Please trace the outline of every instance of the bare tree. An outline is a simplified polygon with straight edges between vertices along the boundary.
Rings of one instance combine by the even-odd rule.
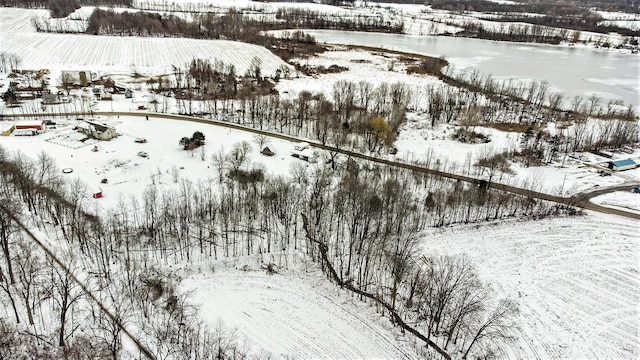
[[[45,285],[45,264],[29,244],[19,243],[19,251],[16,252],[17,257],[16,266],[17,278],[19,285],[18,294],[24,304],[27,314],[29,325],[35,325],[34,312],[36,307],[44,300],[48,297],[48,292]]]
[[[513,335],[512,331],[516,328],[513,317],[518,313],[518,309],[517,304],[513,301],[508,299],[504,299],[499,301],[497,305],[483,318],[477,319],[476,325],[477,327],[469,344],[463,355],[463,359],[466,359],[472,349],[479,344],[490,344],[498,341],[513,340]]]
[[[10,249],[11,249],[9,241],[11,235],[17,231],[17,227],[13,220],[13,217],[20,217],[20,209],[18,200],[10,193],[5,196],[0,197],[0,201],[3,205],[0,209],[0,243],[7,267],[8,276],[11,284],[15,284],[15,279],[12,264],[12,257]],[[0,276],[4,278],[4,274],[1,265],[0,268]]]
[[[226,161],[230,168],[232,173],[237,174],[239,170],[246,161],[249,154],[251,150],[251,144],[247,141],[242,141],[235,144],[231,152],[227,156]]]
[[[259,151],[262,151],[266,145],[268,145],[270,142],[269,138],[267,136],[260,134],[258,134],[253,136],[253,141],[257,146]]]
[[[74,304],[85,296],[84,292],[81,288],[75,281],[72,274],[63,269],[59,269],[58,265],[52,260],[48,258],[49,272],[52,289],[52,298],[59,310],[59,323],[58,346],[64,347],[66,339],[73,334],[76,328],[72,328],[69,332],[66,327],[68,316],[72,311]],[[73,255],[69,255],[67,259],[73,259]],[[71,267],[73,270],[75,267]]]
[[[214,153],[211,157],[211,160],[212,164],[216,169],[218,173],[219,177],[219,182],[223,182],[224,170],[227,165],[227,156],[224,151],[224,148],[221,148],[218,152]]]
[[[67,72],[62,72],[60,80],[61,82],[62,88],[66,91],[67,95],[69,95],[71,87],[75,81],[73,76],[71,73]]]

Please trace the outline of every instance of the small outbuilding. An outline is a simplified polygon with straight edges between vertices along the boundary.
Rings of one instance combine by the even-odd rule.
[[[22,120],[24,121],[20,121],[16,122],[15,126],[15,130],[29,130],[44,131],[46,128],[46,124],[45,120]]]
[[[608,168],[614,171],[622,171],[636,168],[638,166],[637,165],[633,160],[629,159],[625,159],[623,160],[609,161],[608,164]]]
[[[266,146],[263,150],[262,148],[261,154],[265,155],[266,156],[275,156],[276,154],[276,152],[268,146]]]
[[[313,163],[317,162],[319,155],[317,151],[311,149],[311,148],[307,148],[301,151],[299,150],[293,150],[291,153],[292,156],[303,160],[308,162]]]
[[[294,145],[294,149],[297,151],[302,151],[309,148],[310,146],[311,145],[307,142],[301,142]]]

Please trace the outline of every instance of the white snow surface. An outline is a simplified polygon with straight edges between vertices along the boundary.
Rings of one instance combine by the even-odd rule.
[[[591,202],[604,206],[623,210],[638,213],[640,214],[640,194],[635,193],[631,191],[619,191],[598,196],[591,199]]]
[[[518,302],[520,310],[518,340],[514,345],[495,344],[501,348],[499,357],[513,359],[634,359],[640,358],[640,244],[638,240],[638,222],[609,215],[591,213],[581,217],[547,219],[538,221],[512,221],[475,225],[449,227],[425,231],[423,245],[424,253],[455,254],[466,254],[477,264],[482,278],[492,283],[497,295],[513,298]]]
[[[215,272],[194,273],[181,281],[181,291],[188,293],[191,303],[199,307],[201,318],[212,327],[222,318],[226,326],[237,329],[240,339],[244,338],[252,353],[259,355],[267,353],[278,359],[288,358],[301,359],[400,359],[417,358],[408,342],[411,338],[395,334],[388,319],[376,313],[374,308],[342,291],[327,281],[325,276],[316,270],[269,275],[263,270],[251,270],[245,271],[216,267]]]
[[[206,59],[235,65],[237,73],[244,74],[255,59],[259,61],[263,75],[273,75],[281,66],[287,66],[285,62],[263,47],[246,43],[222,40],[206,40],[175,38],[98,36],[79,34],[66,34],[38,33],[30,20],[34,17],[47,17],[47,12],[43,10],[30,10],[10,8],[0,8],[0,52],[17,53],[22,59],[21,69],[38,69],[43,68],[69,70],[100,70],[106,72],[130,69],[133,64],[140,73],[155,75],[172,73],[172,65],[185,66],[195,58]]]
[[[108,141],[95,141],[79,142],[84,136],[72,128],[81,122],[74,119],[66,120],[55,119],[59,128],[37,136],[0,136],[0,145],[9,150],[20,151],[34,160],[42,151],[55,159],[60,170],[68,168],[74,172],[64,175],[67,180],[78,178],[87,185],[84,191],[88,209],[113,209],[119,205],[122,199],[126,204],[133,195],[140,201],[146,188],[155,183],[159,190],[178,186],[173,179],[174,167],[179,171],[178,181],[188,179],[194,182],[201,181],[218,181],[218,173],[211,164],[211,156],[222,148],[228,154],[236,143],[246,140],[252,144],[252,151],[248,156],[249,167],[258,164],[265,167],[265,172],[276,175],[288,175],[292,162],[307,164],[288,155],[294,144],[276,139],[270,139],[270,145],[278,154],[272,157],[262,156],[252,140],[253,134],[211,125],[155,118],[150,114],[150,120],[146,122],[145,117],[102,117],[94,119],[115,127],[117,132],[123,135]],[[183,136],[189,137],[196,131],[201,131],[205,136],[206,145],[192,152],[182,150],[178,143]],[[92,194],[102,190],[104,197],[99,199],[93,199]],[[148,143],[141,144],[133,141],[137,138],[145,138]],[[138,156],[139,151],[145,151],[149,156],[145,158]],[[205,152],[205,161],[201,160],[201,151]],[[105,177],[109,181],[105,184],[101,183]],[[95,145],[99,151],[92,151]]]

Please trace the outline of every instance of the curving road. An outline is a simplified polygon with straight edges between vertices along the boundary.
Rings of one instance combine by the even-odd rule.
[[[307,142],[317,148],[330,151],[380,164],[407,169],[418,172],[433,175],[484,186],[515,194],[562,204],[580,207],[589,210],[640,220],[640,213],[636,213],[602,206],[593,203],[589,200],[596,196],[611,192],[626,190],[630,190],[636,187],[640,187],[640,183],[636,182],[597,190],[568,197],[557,196],[510,185],[493,182],[488,183],[481,179],[433,169],[400,161],[384,159],[328,145],[315,141],[253,128],[239,124],[190,116],[148,112],[94,112],[92,113],[66,113],[44,114],[3,115],[5,117],[32,117],[52,116],[75,117],[81,115],[153,117],[174,120],[194,122],[219,126],[271,137],[293,142]]]

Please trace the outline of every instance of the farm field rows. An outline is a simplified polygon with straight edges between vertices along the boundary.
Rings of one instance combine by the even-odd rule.
[[[532,358],[553,359],[571,359],[600,358],[631,359],[640,357],[640,245],[637,241],[637,222],[608,215],[591,213],[581,217],[549,219],[538,221],[512,221],[482,225],[468,225],[429,231],[424,238],[424,251],[446,254],[466,253],[477,265],[484,280],[491,282],[499,295],[514,298],[520,305],[520,322],[519,341],[500,357],[516,359]]]
[[[422,251],[426,254],[469,254],[485,281],[490,282],[498,295],[514,299],[521,307],[516,344],[498,344],[498,358],[527,359],[640,358],[640,245],[637,241],[638,222],[590,212],[583,216],[528,221],[512,220],[425,230]],[[291,358],[418,358],[413,346],[415,338],[401,335],[369,305],[347,295],[332,284],[301,254],[286,255],[293,265],[279,274],[269,275],[260,267],[271,260],[261,253],[250,260],[251,265],[242,271],[246,259],[225,260],[225,266],[201,269],[196,265],[186,266],[180,291],[188,292],[191,303],[199,307],[200,317],[214,329],[219,319],[238,332],[256,357]],[[67,180],[79,179],[87,186],[73,189],[82,192],[88,209],[97,211],[129,205],[135,205],[154,184],[160,191],[185,185],[183,180],[216,182],[219,176],[210,157],[222,149],[228,153],[237,141],[251,142],[248,168],[254,165],[269,173],[286,176],[294,166],[310,170],[315,166],[289,156],[294,144],[271,138],[270,147],[278,152],[274,157],[262,156],[251,134],[211,125],[154,118],[153,113],[138,112],[145,117],[111,116],[97,119],[115,126],[120,136],[108,142],[87,141],[74,130],[77,120],[59,120],[59,128],[35,137],[0,137],[0,146],[36,158],[41,151],[56,159],[59,168],[73,170],[63,175]],[[155,75],[172,72],[171,65],[184,65],[196,57],[233,64],[241,75],[257,60],[266,76],[287,64],[263,47],[228,41],[48,34],[34,32],[30,17],[47,15],[45,11],[0,8],[0,50],[20,54],[23,68],[49,68],[55,73],[61,70],[86,70],[125,75],[133,69]],[[449,138],[455,127],[442,124],[429,128],[429,115],[423,111],[412,113],[398,135],[396,160],[435,160],[451,172],[475,172],[478,177],[483,175],[472,165],[481,152],[518,147],[520,134],[479,127],[478,131],[492,139],[487,145],[462,145]],[[429,85],[442,85],[436,78],[407,75],[396,55],[358,51],[347,51],[338,47],[306,63],[326,67],[337,64],[350,70],[338,73],[282,80],[276,85],[282,96],[293,100],[301,90],[329,94],[335,82],[367,80],[375,85],[397,82],[411,83],[416,93],[415,104],[424,99]],[[640,169],[601,178],[594,166],[603,160],[587,154],[588,160],[571,159],[546,166],[526,168],[514,164],[514,173],[499,180],[510,184],[535,183],[535,189],[552,194],[570,195],[640,179]],[[136,98],[96,103],[97,110],[147,111],[154,96],[143,85],[136,87]],[[619,194],[605,194],[593,202],[639,210],[640,195]],[[194,151],[182,151],[177,141],[200,130],[206,137],[206,145]],[[169,98],[169,112],[177,112],[177,105]],[[93,199],[92,193],[104,191],[105,198]],[[144,144],[133,141],[145,137]]]
[[[226,326],[237,329],[240,340],[244,338],[246,343],[256,355],[267,353],[278,359],[286,358],[305,359],[370,359],[374,358],[399,359],[417,358],[407,338],[394,333],[388,320],[375,313],[374,309],[334,287],[316,270],[269,275],[264,270],[242,271],[217,267],[214,274],[192,274],[182,281],[181,291],[188,292],[192,303],[199,307],[201,317],[213,328],[221,317]]]
[[[193,58],[207,59],[212,62],[220,61],[226,64],[234,64],[237,74],[244,74],[256,58],[264,75],[271,75],[279,68],[286,65],[283,61],[263,47],[239,42],[220,40],[204,40],[172,38],[98,36],[75,34],[61,34],[37,33],[31,22],[32,17],[47,14],[39,10],[0,8],[0,51],[20,54],[23,61],[21,67],[27,69],[37,69],[42,68],[66,70],[86,70],[106,72],[128,72],[133,65],[138,71],[152,75],[172,73],[172,65],[183,66],[189,63]]]

